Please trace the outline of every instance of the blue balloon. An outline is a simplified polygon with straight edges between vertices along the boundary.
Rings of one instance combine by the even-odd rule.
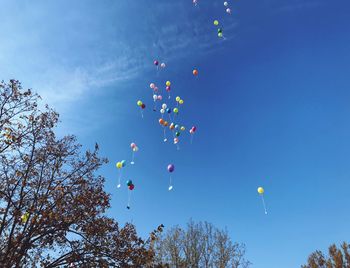
[[[171,109],[169,107],[168,109],[167,107],[166,112],[170,114],[171,113]]]
[[[127,186],[128,186],[132,185],[132,181],[130,180],[129,180],[126,182]]]
[[[122,167],[125,167],[126,163],[126,160],[123,160],[121,161]]]
[[[175,129],[179,129],[179,125],[177,123],[175,126]]]

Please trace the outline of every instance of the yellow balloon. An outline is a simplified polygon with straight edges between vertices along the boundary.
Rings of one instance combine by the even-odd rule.
[[[138,106],[142,106],[143,102],[142,104],[142,101],[139,100],[138,102],[137,100],[137,104]]]
[[[184,102],[181,98],[179,101],[179,104],[183,104]]]
[[[257,190],[259,194],[264,194],[264,188],[263,187],[259,187]]]
[[[216,27],[219,23],[218,20],[214,20],[214,24]]]
[[[177,96],[176,99],[177,103],[178,102],[181,100],[179,96]]]
[[[183,125],[180,129],[181,131],[185,131],[185,127]]]
[[[122,163],[121,162],[117,162],[116,167],[119,169],[123,168],[122,167]]]
[[[169,82],[168,80],[166,83],[166,86],[170,86],[171,84],[170,80]]]

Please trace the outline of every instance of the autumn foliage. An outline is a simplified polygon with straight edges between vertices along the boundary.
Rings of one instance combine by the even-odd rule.
[[[104,215],[110,204],[110,196],[103,190],[105,178],[96,175],[97,169],[108,161],[98,156],[98,145],[92,150],[81,154],[81,147],[74,136],[56,137],[54,130],[58,122],[58,114],[47,106],[41,110],[38,107],[39,96],[28,90],[22,90],[20,82],[12,80],[8,83],[0,82],[0,261],[1,267],[125,267],[154,267],[154,254],[151,245],[162,227],[152,233],[151,237],[146,242],[137,236],[134,226],[128,223],[122,228],[112,219]]]
[[[316,251],[309,256],[307,264],[302,266],[302,268],[350,268],[350,245],[345,242],[341,245],[340,249],[335,245],[334,244],[329,247],[328,251],[328,255],[323,254],[321,251]]]

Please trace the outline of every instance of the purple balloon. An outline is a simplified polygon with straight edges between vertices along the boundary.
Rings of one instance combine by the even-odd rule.
[[[156,59],[154,62],[154,65],[158,66],[159,63]]]
[[[173,164],[169,164],[167,168],[169,172],[173,172],[175,168],[175,166]]]

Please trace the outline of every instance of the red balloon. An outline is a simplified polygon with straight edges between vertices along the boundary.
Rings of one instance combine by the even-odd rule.
[[[196,127],[194,125],[192,128],[192,132],[195,132],[196,131]]]
[[[142,104],[141,107],[143,109],[145,109],[146,105],[144,104]]]
[[[162,125],[166,122],[162,119],[159,119],[159,123]]]
[[[129,189],[130,190],[134,190],[134,184],[132,184],[128,187]]]

